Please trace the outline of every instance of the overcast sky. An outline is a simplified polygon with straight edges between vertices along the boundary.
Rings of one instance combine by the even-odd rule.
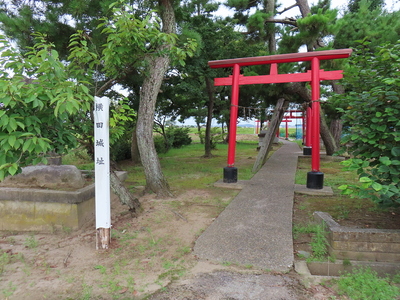
[[[386,0],[385,3],[386,3],[386,7],[385,8],[390,11],[400,10],[400,0]],[[334,8],[337,8],[341,10],[347,6],[348,0],[332,0],[330,5]],[[283,8],[289,7],[294,4],[295,4],[295,0],[278,0],[278,3],[282,4]],[[300,15],[300,12],[298,8],[293,8],[285,14],[282,16],[288,16],[286,17]],[[232,13],[223,5],[221,5],[220,8],[219,13],[223,15],[231,15]],[[318,3],[318,0],[308,0],[310,6],[314,5]],[[219,2],[223,3],[227,1],[221,0]]]

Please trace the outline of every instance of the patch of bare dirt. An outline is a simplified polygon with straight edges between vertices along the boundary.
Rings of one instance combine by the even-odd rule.
[[[198,261],[190,252],[196,238],[228,204],[236,192],[223,193],[210,188],[210,190],[191,190],[174,198],[161,200],[150,194],[140,198],[143,210],[138,217],[133,217],[114,195],[112,199],[112,237],[111,248],[106,251],[95,251],[95,226],[93,221],[78,231],[72,233],[67,227],[61,231],[47,234],[37,233],[23,233],[3,232],[0,241],[0,299],[28,299],[32,300],[47,299],[138,299],[167,285],[173,280],[183,277]]]
[[[261,270],[253,270],[238,266],[226,266],[198,260],[191,251],[196,239],[211,223],[236,195],[237,191],[228,191],[210,187],[206,189],[190,190],[173,198],[161,200],[152,195],[139,197],[143,210],[137,217],[132,216],[126,207],[122,206],[116,197],[112,196],[112,237],[111,248],[106,251],[95,251],[95,222],[88,223],[78,231],[72,233],[68,228],[52,233],[30,233],[2,232],[0,238],[0,299],[19,300],[66,299],[141,299],[159,290],[153,299],[182,299],[183,292],[187,295],[186,299],[248,299],[243,288],[242,296],[230,294],[230,287],[235,283],[251,289],[257,289],[260,282],[268,293],[279,290],[296,299],[340,299],[330,288],[316,285],[306,288],[299,282],[300,277],[296,273],[284,274],[277,274]],[[306,199],[296,195],[294,207],[294,222],[308,223],[314,210],[328,211],[343,225],[349,226],[349,222],[361,227],[374,226],[386,226],[381,220],[399,223],[398,210],[379,212],[369,209],[348,212],[346,206],[339,202],[316,201],[320,206],[312,205]],[[307,249],[309,240],[297,240],[296,249]],[[336,207],[337,216],[327,209]],[[246,158],[239,162],[244,164],[251,159]],[[273,294],[268,299],[292,299],[290,298],[274,298]],[[249,139],[258,139],[255,135],[250,135]],[[223,290],[227,293],[216,296]]]

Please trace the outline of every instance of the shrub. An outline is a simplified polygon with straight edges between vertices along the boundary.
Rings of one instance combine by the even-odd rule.
[[[166,153],[169,149],[169,148],[166,142],[164,137],[159,135],[155,135],[153,139],[154,139],[155,148],[157,153],[160,154]]]
[[[190,138],[189,133],[190,129],[186,127],[178,127],[172,126],[167,128],[166,134],[168,143],[168,146],[174,148],[179,148],[186,145],[190,145],[192,141],[191,136]]]
[[[131,157],[131,143],[130,139],[123,136],[117,141],[112,145],[110,147],[110,156],[111,160],[116,161],[120,161],[128,159],[132,158]]]
[[[350,170],[357,170],[361,182],[360,186],[345,185],[340,187],[346,194],[369,198],[380,203],[387,204],[400,203],[400,181],[399,177],[400,171],[400,123],[398,117],[400,110],[400,43],[393,45],[384,45],[372,54],[364,44],[356,52],[351,59],[351,67],[347,73],[346,87],[352,91],[346,95],[342,99],[347,105],[346,109],[341,108],[337,109],[343,114],[344,127],[348,129],[347,135],[343,138],[343,142],[349,144],[348,151],[352,158],[342,163]]]
[[[224,139],[224,135],[219,127],[212,127],[211,130],[210,137],[211,149],[214,150],[216,149],[217,144],[222,142]],[[199,136],[202,141],[205,141],[205,130],[201,130],[199,133]]]

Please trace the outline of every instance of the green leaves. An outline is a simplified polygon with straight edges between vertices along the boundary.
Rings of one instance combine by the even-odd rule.
[[[43,162],[46,152],[53,150],[61,152],[68,146],[73,147],[75,143],[74,133],[70,131],[65,131],[64,127],[68,126],[68,116],[87,111],[92,98],[87,87],[82,88],[83,84],[76,78],[70,77],[70,68],[73,64],[65,65],[60,61],[58,53],[54,50],[52,45],[46,42],[45,36],[38,34],[34,36],[37,42],[27,54],[23,55],[13,50],[6,45],[2,48],[7,50],[0,56],[0,64],[7,67],[12,75],[3,75],[0,81],[0,101],[2,105],[0,109],[0,180],[9,175],[13,175],[18,172],[22,166]]]
[[[348,150],[349,154],[354,158],[343,163],[349,169],[356,170],[360,176],[360,186],[343,187],[343,192],[373,199],[374,201],[387,203],[400,202],[399,184],[400,166],[400,123],[398,118],[400,110],[400,103],[399,99],[400,91],[400,62],[399,58],[400,50],[400,42],[393,45],[383,45],[377,48],[376,54],[371,55],[368,48],[360,47],[351,59],[352,70],[351,76],[345,77],[345,87],[354,91],[346,95],[342,100],[349,105],[344,111],[343,119],[345,128],[349,128],[346,140],[352,143]]]

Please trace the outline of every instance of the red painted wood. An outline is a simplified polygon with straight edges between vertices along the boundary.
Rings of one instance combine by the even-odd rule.
[[[254,57],[240,58],[221,60],[209,61],[208,63],[211,68],[224,68],[233,67],[234,65],[245,66],[257,65],[279,63],[284,63],[304,61],[311,61],[315,57],[320,60],[324,60],[345,58],[349,57],[352,52],[352,49],[342,49],[338,50],[333,50],[319,51],[300,53],[283,54],[275,55]]]
[[[239,75],[239,85],[260,84],[282,83],[295,82],[311,82],[311,71],[305,73],[280,74],[276,75],[265,75],[251,76],[247,76]],[[320,70],[320,80],[335,80],[342,79],[343,75],[342,70],[332,71],[328,71]],[[232,84],[232,76],[221,78],[214,78],[214,86],[228,86]]]
[[[277,63],[272,63],[270,67],[270,75],[277,75],[278,73],[278,67]]]
[[[312,75],[311,88],[312,98],[311,96],[312,104],[312,125],[311,123],[312,129],[312,164],[311,168],[313,172],[320,172],[320,102],[319,104],[320,96],[320,79],[318,71],[320,67],[320,62],[318,57],[314,57],[312,61]]]
[[[305,116],[303,112],[302,119],[302,141],[303,145],[305,145],[306,131],[306,125]]]
[[[311,139],[312,135],[311,130],[312,114],[312,110],[311,107],[307,107],[306,116],[306,133],[305,144],[307,147],[311,147],[312,143]]]
[[[285,126],[285,138],[288,139],[288,123],[293,121],[287,119],[280,121],[286,123]]]
[[[320,149],[319,142],[319,134],[320,130],[319,125],[319,104],[320,90],[319,85],[321,80],[335,80],[343,78],[342,71],[328,71],[320,70],[320,61],[325,60],[345,58],[349,57],[353,53],[351,49],[320,51],[301,53],[286,54],[256,57],[241,58],[213,61],[207,62],[211,68],[229,68],[233,67],[233,76],[225,78],[216,78],[214,82],[216,86],[232,86],[230,132],[229,138],[228,159],[228,166],[233,167],[235,156],[236,130],[236,126],[238,110],[239,85],[252,84],[284,83],[291,82],[311,82],[313,109],[307,109],[306,131],[306,146],[312,146],[312,171],[319,171],[319,153]],[[301,61],[312,61],[312,69],[311,73],[278,74],[278,63],[300,62]],[[252,76],[244,76],[240,75],[240,66],[262,65],[263,64],[271,64],[270,71],[270,75]]]
[[[239,87],[240,65],[234,65],[233,70],[233,74],[231,83],[232,87],[231,101],[230,118],[229,136],[228,153],[228,162],[227,160],[228,167],[234,167],[235,157],[236,138],[237,124],[238,109],[239,93]]]

